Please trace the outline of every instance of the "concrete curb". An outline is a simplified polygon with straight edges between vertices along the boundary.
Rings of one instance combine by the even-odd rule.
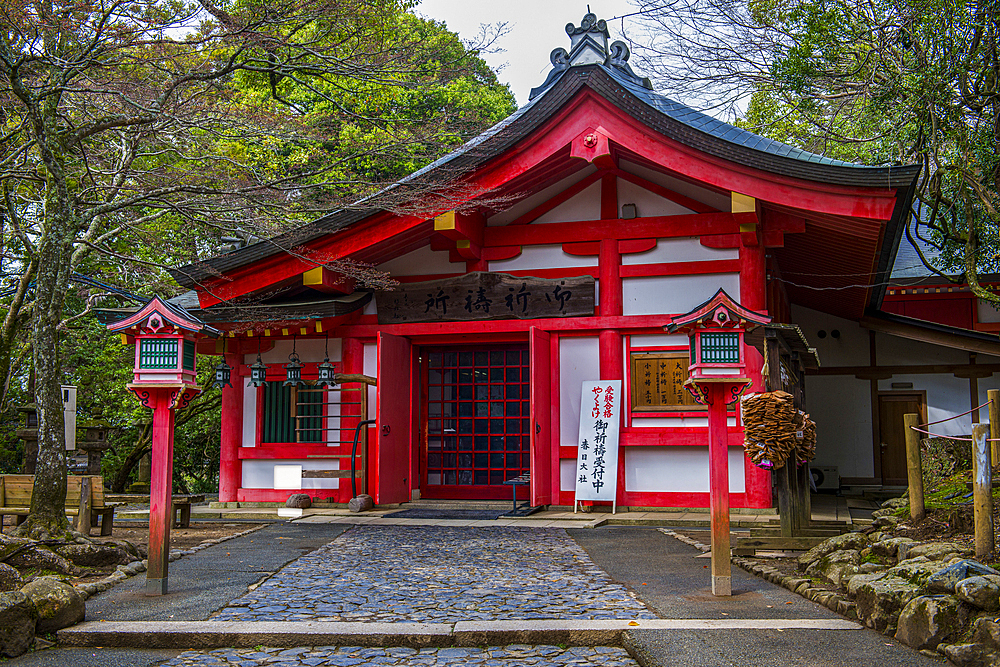
[[[631,630],[819,629],[844,631],[862,629],[858,624],[840,619],[641,619],[637,620],[593,620],[462,621],[442,624],[412,623],[370,623],[295,621],[256,622],[248,621],[152,621],[88,622],[59,631],[58,640],[61,646],[140,648],[245,648],[257,646],[286,647],[325,645],[346,645],[372,647],[468,647],[518,644],[584,646],[615,646],[628,648],[624,635]]]

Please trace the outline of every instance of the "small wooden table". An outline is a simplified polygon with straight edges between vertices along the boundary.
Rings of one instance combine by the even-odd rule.
[[[174,518],[174,527],[181,528],[190,527],[192,504],[205,501],[205,494],[174,494],[172,498],[172,514]],[[148,494],[107,494],[108,500],[130,503],[150,503],[150,498]]]
[[[518,504],[516,495],[519,486],[530,486],[531,476],[529,472],[512,479],[504,481],[503,484],[512,486],[512,492],[513,506],[511,511],[501,516],[521,517],[527,516],[539,510],[541,507],[534,507],[530,505],[530,499],[520,506]]]

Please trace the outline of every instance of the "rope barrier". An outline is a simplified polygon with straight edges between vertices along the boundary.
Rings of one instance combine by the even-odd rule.
[[[944,419],[910,427],[912,430],[935,437],[961,441],[974,442],[973,438],[969,438],[932,433],[932,432],[919,428],[953,420],[975,412],[992,403],[989,400],[984,403],[966,412]],[[986,442],[1000,442],[1000,439],[995,439],[987,438]]]

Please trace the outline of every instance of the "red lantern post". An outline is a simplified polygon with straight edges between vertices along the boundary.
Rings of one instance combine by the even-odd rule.
[[[675,317],[665,329],[670,333],[687,333],[690,338],[689,378],[684,385],[698,402],[708,406],[711,539],[711,584],[713,596],[728,596],[732,594],[730,555],[728,443],[727,405],[735,403],[753,380],[746,376],[744,332],[769,322],[771,318],[743,308],[721,288],[715,296],[686,314]]]
[[[124,342],[135,345],[135,364],[133,381],[127,387],[145,406],[153,410],[148,561],[146,595],[162,595],[167,593],[167,572],[170,530],[172,522],[172,479],[174,422],[175,410],[186,406],[201,390],[196,383],[196,353],[198,340],[207,336],[216,337],[221,333],[178,308],[155,297],[137,312],[122,320],[107,326],[110,332],[122,334]]]

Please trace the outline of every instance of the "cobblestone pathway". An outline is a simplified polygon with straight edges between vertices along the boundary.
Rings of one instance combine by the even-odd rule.
[[[453,622],[475,620],[575,619],[648,619],[657,617],[621,585],[614,583],[562,529],[531,529],[514,527],[460,528],[433,526],[357,526],[331,543],[291,563],[250,593],[233,601],[211,620],[272,621]]]
[[[623,649],[610,647],[574,647],[511,645],[484,649],[450,648],[431,649],[338,647],[235,649],[222,649],[205,652],[199,651],[188,651],[165,663],[163,667],[255,667],[261,665],[296,667],[304,666],[315,667],[321,666],[366,667],[370,665],[443,667],[447,665],[494,667],[513,667],[517,665],[532,665],[538,667],[636,667],[637,663]]]

